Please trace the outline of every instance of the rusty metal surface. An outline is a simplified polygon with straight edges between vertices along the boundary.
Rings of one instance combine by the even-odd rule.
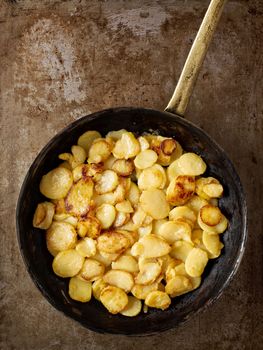
[[[230,1],[227,5],[197,83],[186,117],[206,130],[226,151],[235,164],[244,185],[247,196],[249,212],[249,239],[244,259],[234,280],[216,304],[178,329],[148,338],[129,338],[122,336],[98,335],[83,328],[53,309],[34,286],[26,271],[18,251],[15,228],[15,206],[20,187],[27,169],[39,151],[54,134],[70,122],[87,113],[112,106],[131,105],[163,109],[170,98],[186,57],[207,5],[209,1],[141,1],[137,0],[123,1],[116,0],[102,1],[22,0],[13,1],[1,0],[0,5],[0,78],[1,158],[0,247],[1,297],[0,302],[1,323],[0,327],[1,349],[113,349],[153,348],[160,349],[263,349],[263,263],[262,258],[263,244],[262,233],[263,229],[262,210],[263,177],[262,52],[262,22],[263,8],[261,0]]]

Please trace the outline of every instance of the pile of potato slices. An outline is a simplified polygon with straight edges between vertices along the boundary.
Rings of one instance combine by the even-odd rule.
[[[228,222],[218,206],[218,200],[223,194],[223,187],[215,177],[202,177],[206,170],[206,164],[199,155],[189,152],[184,152],[181,146],[175,139],[149,134],[137,137],[131,132],[124,130],[110,131],[104,138],[96,131],[88,131],[79,137],[77,144],[72,146],[71,153],[60,154],[61,164],[42,177],[40,184],[40,191],[48,200],[37,205],[33,220],[33,226],[45,230],[47,249],[54,258],[52,266],[55,274],[64,278],[69,278],[69,297],[80,302],[89,302],[92,296],[101,302],[108,311],[113,314],[119,313],[125,316],[136,316],[142,311],[147,313],[148,307],[166,310],[171,303],[171,299],[198,288],[201,282],[201,276],[209,260],[220,256],[223,245],[220,241],[220,234],[226,230]]]

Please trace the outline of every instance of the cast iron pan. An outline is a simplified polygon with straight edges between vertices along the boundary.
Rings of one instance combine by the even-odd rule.
[[[18,202],[16,215],[18,239],[22,255],[28,271],[34,282],[49,302],[60,311],[79,322],[84,326],[97,332],[133,335],[149,335],[175,327],[185,321],[192,315],[210,304],[218,298],[235,273],[243,255],[247,232],[246,219],[246,204],[240,180],[231,162],[223,150],[202,130],[180,116],[172,113],[140,108],[115,108],[98,112],[84,117],[71,124],[58,134],[44,147],[31,166],[23,183]],[[68,279],[61,279],[52,272],[52,257],[47,250],[43,231],[32,227],[32,218],[37,204],[45,199],[39,191],[39,184],[42,176],[59,164],[58,154],[70,151],[71,145],[76,143],[79,136],[87,130],[97,130],[103,135],[112,130],[124,128],[138,134],[145,132],[157,132],[164,136],[173,137],[178,140],[186,151],[192,151],[200,155],[205,161],[208,166],[204,176],[214,176],[224,185],[224,196],[219,202],[219,206],[230,222],[229,226],[225,234],[221,236],[225,247],[220,257],[214,260],[210,260],[203,276],[201,286],[195,291],[174,299],[169,309],[165,311],[152,309],[146,314],[142,313],[136,317],[130,318],[120,315],[112,315],[94,298],[88,303],[83,304],[70,299],[68,293]],[[169,104],[167,109],[182,115],[185,110],[193,85],[224,4],[224,0],[212,0],[190,53],[173,97]]]

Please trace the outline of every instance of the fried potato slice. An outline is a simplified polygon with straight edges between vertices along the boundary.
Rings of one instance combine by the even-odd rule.
[[[63,214],[55,214],[53,218],[54,221],[63,222],[71,224],[74,228],[76,228],[78,223],[78,218],[69,214],[65,214],[61,213]]]
[[[91,298],[92,294],[92,287],[90,282],[84,281],[82,280],[77,277],[72,277],[69,282],[69,295],[71,298],[72,299],[81,302],[89,302]]]
[[[137,205],[139,203],[140,193],[140,192],[137,186],[134,182],[131,182],[130,188],[127,194],[127,198],[133,206]]]
[[[206,225],[211,226],[215,226],[221,221],[222,215],[222,214],[219,208],[211,205],[206,205],[200,209],[199,216],[200,214],[200,221]],[[200,226],[200,223],[199,224]]]
[[[195,212],[196,216],[197,215],[202,207],[208,204],[208,203],[205,199],[195,195],[191,197],[186,204],[186,206],[190,208],[191,210]]]
[[[52,220],[54,216],[55,210],[55,206],[53,203],[47,202],[41,202],[43,203],[39,203],[34,214],[33,221],[33,226],[36,228],[44,229],[48,229],[50,226],[52,222]]]
[[[74,145],[71,147],[71,151],[74,158],[77,163],[81,164],[85,162],[86,158],[86,152],[84,148],[78,145]]]
[[[126,271],[132,273],[137,273],[139,270],[138,264],[135,258],[129,255],[121,255],[116,261],[112,262],[111,266],[113,270],[121,270]]]
[[[65,200],[66,210],[70,213],[77,216],[82,216],[86,215],[89,211],[90,209],[91,201],[93,194],[93,188],[94,186],[92,180],[89,178],[85,179],[87,180],[82,179],[80,180],[72,186]]]
[[[178,165],[178,159],[177,159],[174,161],[168,166],[167,171],[167,175],[169,182],[170,182],[176,178],[177,176],[182,175],[181,171]]]
[[[207,200],[211,198],[220,198],[223,192],[223,187],[218,180],[213,177],[206,177],[208,178],[200,177],[196,182],[196,193],[201,197]]]
[[[121,130],[112,131],[108,132],[106,136],[108,138],[110,138],[114,140],[115,141],[119,141],[117,140],[121,139],[122,135],[125,133],[127,133],[127,130],[123,129],[119,129]]]
[[[146,235],[149,235],[152,231],[152,223],[150,223],[150,224],[146,226],[142,226],[138,228],[138,233],[140,238]]]
[[[178,275],[170,279],[169,279],[165,287],[165,292],[171,296],[172,298],[187,293],[192,290],[193,287],[192,286],[191,280],[185,276],[179,275]]]
[[[132,160],[130,159],[124,160],[126,159],[116,159],[112,165],[111,169],[121,176],[127,176],[131,175],[134,170],[134,164]]]
[[[77,232],[80,237],[83,237],[88,236],[89,238],[96,239],[100,234],[101,230],[101,226],[100,222],[97,218],[93,217],[88,217],[83,221],[78,222],[77,227]]]
[[[92,258],[86,258],[82,267],[79,273],[79,277],[87,281],[94,281],[102,277],[104,273],[105,269],[105,266],[100,262]]]
[[[78,140],[77,144],[83,148],[86,152],[88,154],[90,148],[94,140],[101,138],[101,134],[99,132],[95,131],[88,131],[84,133],[78,138]]]
[[[192,277],[197,277],[201,276],[208,261],[208,257],[207,252],[199,248],[193,248],[189,253],[185,261],[185,269],[188,275]]]
[[[118,175],[112,170],[105,170],[101,175],[97,181],[95,187],[95,189],[98,194],[102,194],[114,191],[116,188],[118,184]]]
[[[120,313],[125,316],[132,317],[136,316],[140,313],[142,306],[142,304],[140,300],[132,296],[128,296],[128,303],[127,305]]]
[[[131,292],[136,298],[140,299],[145,300],[148,294],[153,291],[157,291],[158,289],[158,283],[156,282],[150,285],[143,285],[135,284],[132,289]]]
[[[151,167],[157,161],[158,157],[157,153],[152,150],[148,149],[143,151],[142,151],[135,157],[134,162],[135,167],[139,169],[145,169]]]
[[[167,138],[161,142],[160,147],[163,153],[168,156],[171,156],[172,154],[175,150],[177,146],[177,142],[173,139],[171,138]]]
[[[161,267],[161,263],[156,260],[157,261],[149,261],[149,263],[146,259],[142,264],[138,265],[140,266],[140,270],[138,274],[135,278],[135,283],[137,284],[144,285],[148,285],[154,283],[158,277],[159,277],[162,271]]]
[[[143,191],[140,197],[140,203],[142,207],[143,210],[154,219],[163,219],[168,216],[170,209],[169,205],[166,200],[165,195],[163,191],[159,189],[148,189],[150,190]]]
[[[172,249],[170,253],[171,257],[178,259],[182,261],[186,261],[186,259],[189,254],[193,248],[193,244],[190,243],[182,240],[174,242]]]
[[[78,274],[82,267],[84,262],[84,257],[79,254],[75,249],[68,249],[70,250],[65,250],[58,253],[55,257],[52,264],[53,270],[55,274],[63,278],[72,277]]]
[[[124,201],[117,203],[116,206],[117,211],[127,213],[132,213],[134,210],[131,205],[131,204],[129,200],[124,200]]]
[[[198,219],[198,223],[202,230],[209,232],[211,234],[218,234],[222,233],[226,230],[228,225],[228,221],[225,216],[221,213],[221,218],[217,225],[212,226],[205,223],[201,217],[200,213],[199,212]],[[216,206],[215,208],[217,208]]]
[[[100,299],[102,303],[107,309],[110,313],[115,314],[116,314],[120,312],[127,306],[128,302],[128,297],[126,293],[121,289],[117,287],[113,286],[109,286],[105,288],[104,288],[101,293],[100,295]]]
[[[130,242],[128,238],[122,233],[117,231],[107,231],[98,237],[97,242],[98,242],[97,247],[99,251],[107,253],[117,253],[119,254],[125,251],[130,246]]]
[[[101,138],[99,139],[94,140],[89,150],[88,155],[88,163],[98,163],[103,162],[107,160],[111,154],[112,146],[108,139],[107,141],[106,139]]]
[[[115,270],[109,270],[103,277],[104,282],[108,283],[110,285],[115,286],[122,289],[128,294],[131,290],[134,284],[134,280],[132,274],[126,271],[113,269]]]
[[[184,204],[194,195],[195,187],[195,181],[194,177],[190,176],[183,175],[179,175],[178,177],[171,181],[167,189],[166,193],[166,197],[167,201],[173,205],[179,206]]]
[[[218,257],[221,253],[221,250],[223,247],[224,246],[220,241],[219,235],[212,235],[205,231],[203,231],[202,237],[202,241],[206,249],[212,256],[214,258]],[[210,259],[210,256],[209,257]]]
[[[155,188],[163,189],[165,187],[167,179],[166,178],[166,174],[164,169],[161,165],[157,164],[154,164],[154,165],[148,168],[143,170],[140,174],[138,178],[138,186],[141,191],[150,189]]]
[[[75,248],[78,252],[78,253],[84,257],[93,257],[96,253],[96,246],[97,242],[91,238],[87,237],[79,241]]]
[[[132,219],[133,223],[137,226],[135,227],[139,227],[141,226],[143,222],[146,217],[147,214],[145,212],[142,208],[141,205],[138,205],[132,217]]]
[[[140,151],[140,145],[138,141],[133,134],[134,133],[128,132],[124,132],[122,135],[121,139],[120,139],[116,142],[115,146],[112,151],[113,154],[115,158],[120,159],[127,159],[135,157]]]
[[[188,223],[190,220],[190,225],[192,222],[192,227],[196,221],[196,216],[195,212],[188,207],[186,206],[179,206],[174,208],[169,212],[169,220],[186,219],[187,219]]]
[[[128,213],[123,212],[119,211],[118,212],[117,210],[116,215],[113,225],[116,229],[117,228],[121,227],[127,223],[130,219],[130,214]]]
[[[103,278],[100,278],[98,279],[92,283],[92,293],[95,299],[99,301],[100,301],[100,295],[103,289],[107,287],[109,285],[105,282],[104,282]]]
[[[162,219],[158,220],[153,220],[152,225],[152,234],[159,235],[159,231],[161,226],[165,223],[168,222],[168,219]]]
[[[178,160],[178,166],[180,170],[180,172],[184,175],[193,176],[197,176],[203,174],[206,170],[206,165],[202,158],[196,154],[191,152],[187,153],[184,153]]]
[[[176,241],[181,240],[187,241],[187,242],[191,243],[191,226],[187,222],[180,218],[175,220],[166,222],[160,227],[158,236],[159,235],[160,236],[166,241],[170,244],[172,244]]]
[[[146,138],[144,136],[140,136],[138,139],[140,145],[141,151],[144,151],[150,148],[150,145]]]
[[[133,245],[131,250],[132,254],[132,255],[136,256],[140,255],[146,258],[153,258],[160,257],[167,254],[171,251],[171,248],[167,242],[161,238],[151,234],[147,235],[146,235]]]
[[[55,256],[60,252],[66,250],[71,249],[75,247],[77,242],[77,234],[73,226],[67,223],[63,222],[53,222],[50,227],[47,231],[46,236],[46,242],[48,251],[54,256]]]
[[[145,303],[147,306],[157,308],[163,310],[167,309],[170,305],[171,304],[171,300],[169,296],[166,292],[158,291],[151,291],[147,296],[145,300]]]
[[[113,223],[116,217],[116,211],[114,206],[110,204],[103,204],[97,208],[96,211],[96,217],[99,221],[101,225],[102,228],[105,229],[109,228]]]
[[[70,189],[73,183],[73,179],[72,172],[69,170],[65,168],[61,167],[57,167],[49,172],[45,175],[43,176],[40,182],[40,192],[46,197],[50,199],[61,199],[65,197]]]

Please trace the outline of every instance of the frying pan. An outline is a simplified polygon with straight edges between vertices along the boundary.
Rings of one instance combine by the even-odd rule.
[[[97,332],[133,335],[149,335],[175,327],[184,322],[191,316],[210,304],[219,297],[237,270],[243,254],[247,235],[247,217],[246,204],[240,180],[231,162],[221,147],[214,142],[205,132],[182,117],[185,111],[197,76],[224,5],[225,0],[212,0],[203,21],[192,47],[172,98],[167,107],[165,112],[142,108],[116,108],[104,110],[84,117],[72,123],[54,137],[41,151],[29,169],[22,186],[17,206],[16,218],[18,239],[21,252],[28,271],[37,287],[51,304],[66,315],[76,320],[86,327]],[[224,186],[224,196],[219,202],[219,207],[229,220],[229,226],[225,234],[221,236],[224,246],[222,254],[218,259],[210,260],[205,270],[201,285],[197,290],[174,299],[169,309],[165,311],[152,309],[147,313],[131,318],[120,315],[110,315],[99,302],[93,299],[88,303],[83,304],[70,299],[68,293],[68,281],[55,275],[52,270],[52,258],[46,249],[45,236],[41,230],[32,227],[32,220],[35,208],[44,198],[39,191],[39,183],[43,175],[58,165],[58,155],[63,152],[70,151],[71,145],[76,143],[79,136],[87,130],[98,130],[102,135],[111,130],[117,130],[123,128],[138,134],[145,132],[157,132],[164,136],[176,138],[186,151],[191,151],[200,155],[205,161],[208,166],[205,176],[215,176]]]

